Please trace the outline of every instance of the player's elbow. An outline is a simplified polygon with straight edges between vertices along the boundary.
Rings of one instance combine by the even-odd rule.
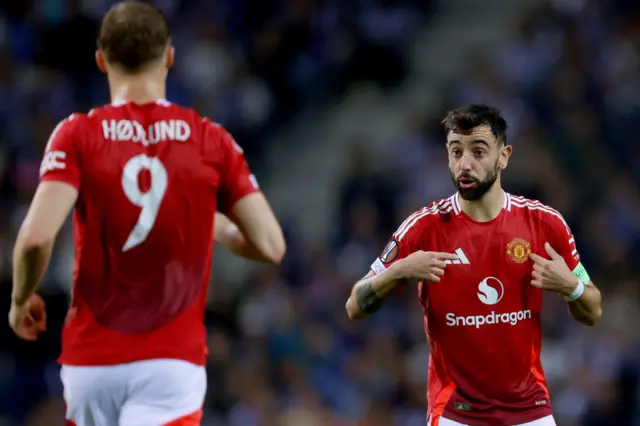
[[[596,325],[597,319],[590,317],[585,317],[578,320],[580,323],[589,327],[592,327]]]
[[[593,287],[593,291],[594,295],[588,310],[587,321],[584,323],[589,326],[594,326],[597,322],[602,316],[602,307],[601,294],[597,288]]]
[[[602,309],[599,305],[598,307],[594,309],[594,310],[584,323],[588,326],[593,327],[598,321],[601,318],[602,314]]]
[[[282,261],[286,253],[286,244],[284,239],[281,235],[280,237],[272,238],[264,242],[260,250],[264,259],[269,263],[275,265],[279,265]]]
[[[345,305],[346,312],[350,320],[355,320],[360,319],[366,317],[366,316],[359,308],[353,296],[354,295],[350,296]]]
[[[286,245],[282,230],[277,220],[265,198],[261,193],[254,193],[238,201],[233,208],[232,214],[233,220],[237,223],[253,246],[257,249],[264,261],[277,265],[281,263],[286,253]]]
[[[286,254],[287,249],[285,240],[283,235],[281,233],[276,244],[275,245],[273,250],[272,261],[276,264],[280,264],[284,258]]]
[[[600,306],[596,306],[598,307],[593,308],[588,311],[577,311],[573,309],[570,309],[570,313],[575,320],[584,325],[591,327],[595,326],[598,321],[602,315],[602,310]]]
[[[39,252],[50,250],[52,248],[55,241],[55,236],[46,234],[41,232],[37,232],[32,229],[25,227],[20,230],[14,251],[17,254]]]
[[[247,231],[247,239],[258,252],[262,261],[275,265],[279,265],[282,261],[286,253],[286,244],[283,233],[278,223],[274,221],[270,226],[266,226],[258,232],[253,232]]]

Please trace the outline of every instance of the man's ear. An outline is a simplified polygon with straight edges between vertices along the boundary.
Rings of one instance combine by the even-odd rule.
[[[95,53],[95,57],[96,63],[98,68],[101,72],[106,74],[107,72],[106,60],[103,53],[98,49]]]
[[[504,145],[504,146],[500,148],[500,156],[498,166],[499,164],[499,168],[503,170],[507,168],[509,160],[512,154],[513,150],[512,146],[510,145]]]
[[[167,69],[169,69],[174,65],[175,59],[175,49],[172,45],[167,48],[167,50],[165,54],[165,65]]]

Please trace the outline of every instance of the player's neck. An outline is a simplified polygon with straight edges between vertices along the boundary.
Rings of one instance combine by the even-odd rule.
[[[500,185],[496,182],[491,189],[478,200],[472,201],[465,200],[461,197],[459,197],[460,206],[463,212],[472,219],[478,222],[487,222],[497,217],[500,213],[504,205],[506,195]]]
[[[144,104],[166,98],[166,72],[155,70],[133,74],[110,73],[108,79],[109,79],[110,93],[112,102],[132,102],[140,104]]]

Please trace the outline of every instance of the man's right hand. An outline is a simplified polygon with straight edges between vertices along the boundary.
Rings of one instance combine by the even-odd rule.
[[[9,324],[17,336],[24,340],[35,341],[39,334],[46,331],[46,312],[44,300],[38,294],[31,294],[24,304],[20,305],[12,303],[9,314]]]
[[[441,277],[444,273],[446,266],[445,260],[458,260],[458,256],[451,253],[417,251],[398,261],[394,264],[398,269],[404,279],[434,282],[439,282]]]

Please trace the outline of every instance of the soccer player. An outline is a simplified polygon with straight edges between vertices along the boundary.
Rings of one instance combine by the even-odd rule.
[[[580,261],[573,235],[560,213],[542,203],[506,193],[501,187],[501,176],[513,151],[506,139],[507,124],[497,109],[483,105],[473,105],[450,111],[443,121],[451,175],[458,192],[448,198],[437,201],[409,216],[393,235],[379,258],[374,261],[368,274],[355,285],[345,307],[351,319],[365,317],[376,312],[395,289],[417,280],[419,302],[424,313],[424,324],[431,351],[427,395],[429,424],[433,426],[466,425],[477,426],[554,425],[548,390],[540,359],[542,290],[555,292],[567,301],[570,313],[577,321],[592,326],[601,315],[601,296]]]
[[[73,209],[75,264],[72,298],[62,337],[61,374],[67,406],[67,424],[81,426],[200,425],[205,389],[206,328],[203,321],[212,254],[213,236],[237,254],[277,264],[284,255],[285,245],[280,227],[248,167],[241,148],[222,127],[164,99],[167,73],[175,58],[168,25],[161,12],[146,3],[124,2],[113,7],[102,19],[96,56],[98,67],[107,74],[113,103],[84,114],[74,114],[60,123],[50,136],[41,168],[41,180],[15,245],[12,303],[9,317],[10,325],[20,337],[32,341],[47,327],[43,301],[34,293],[49,261],[54,241],[69,212]]]

